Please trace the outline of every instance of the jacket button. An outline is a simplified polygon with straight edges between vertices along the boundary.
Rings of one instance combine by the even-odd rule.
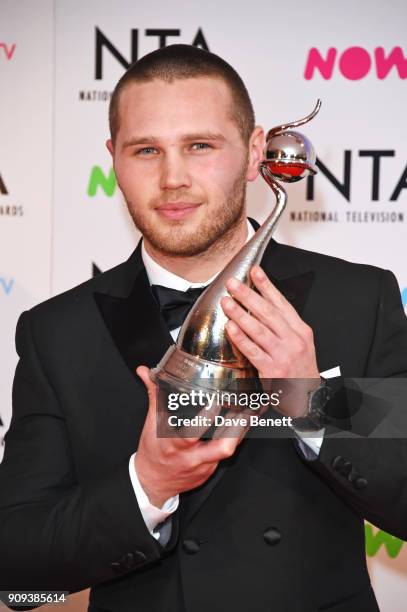
[[[189,539],[185,539],[182,543],[183,551],[190,555],[193,555],[199,552],[200,548],[200,544],[199,543],[196,539],[193,538]]]
[[[353,483],[358,479],[359,475],[359,474],[355,468],[353,467],[352,467],[348,475],[348,481],[352,483]]]
[[[355,488],[360,490],[366,488],[368,484],[368,481],[364,478],[360,477],[355,480],[353,484]]]
[[[147,556],[141,551],[140,550],[136,550],[134,553],[130,553],[133,555],[134,561],[134,565],[136,565],[143,562],[147,560]]]
[[[339,473],[346,477],[348,477],[352,470],[353,466],[351,462],[347,461],[345,461],[345,463],[341,466],[343,467],[338,468]]]
[[[343,457],[341,456],[336,456],[332,461],[332,467],[337,471],[342,468],[345,463],[345,461]]]
[[[127,552],[124,556],[122,560],[122,563],[124,567],[128,570],[132,569],[136,563],[134,555],[132,552]]]
[[[263,534],[263,537],[266,543],[270,545],[275,545],[279,543],[282,537],[281,533],[278,529],[274,527],[270,527],[265,530]]]
[[[118,560],[110,564],[110,567],[115,571],[119,573],[123,573],[132,569],[137,565],[141,563],[147,559],[146,555],[141,551],[136,551],[134,552],[129,552],[124,555]]]
[[[120,561],[125,568],[125,569],[130,570],[140,563],[146,560],[146,555],[141,551],[136,551],[134,552],[129,552],[124,555]]]

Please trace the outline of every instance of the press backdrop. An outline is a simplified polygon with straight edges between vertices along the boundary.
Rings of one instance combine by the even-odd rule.
[[[321,172],[316,179],[289,187],[289,204],[276,239],[305,248],[394,270],[398,278],[404,302],[407,298],[407,271],[404,253],[407,233],[406,84],[406,4],[403,0],[324,1],[320,0],[280,2],[236,0],[179,1],[89,0],[0,0],[0,441],[8,427],[11,409],[11,384],[17,358],[14,349],[14,327],[20,312],[85,280],[127,258],[138,239],[118,190],[104,143],[108,135],[107,110],[111,89],[131,61],[160,46],[178,42],[197,44],[221,55],[239,70],[252,96],[258,122],[269,128],[281,122],[293,120],[309,113],[320,96],[324,102],[320,114],[305,130],[317,149]],[[383,611],[404,611],[407,594],[407,552],[401,541],[367,525],[367,551],[372,579]],[[263,220],[273,204],[273,197],[260,178],[249,189],[249,211],[256,219]]]

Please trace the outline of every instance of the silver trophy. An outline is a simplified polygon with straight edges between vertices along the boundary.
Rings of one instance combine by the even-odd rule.
[[[162,388],[190,391],[226,391],[239,386],[239,381],[257,378],[257,371],[228,338],[225,327],[228,320],[221,306],[221,299],[229,294],[225,286],[228,279],[234,277],[251,287],[252,283],[249,274],[251,267],[259,264],[269,241],[286,205],[287,196],[285,191],[278,181],[289,183],[295,182],[317,172],[315,152],[311,143],[306,137],[291,129],[309,122],[318,112],[322,103],[319,99],[312,113],[300,120],[273,128],[267,133],[264,157],[259,166],[259,171],[276,196],[276,206],[252,238],[247,242],[197,300],[183,323],[176,343],[169,348],[157,366],[151,372],[152,380]]]

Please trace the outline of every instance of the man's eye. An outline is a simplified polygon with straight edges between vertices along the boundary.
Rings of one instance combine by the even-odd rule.
[[[155,153],[156,151],[157,150],[153,147],[144,147],[136,151],[136,155],[150,155]]]
[[[199,151],[199,150],[203,150],[211,148],[211,147],[209,144],[205,143],[195,143],[192,145],[192,149]]]

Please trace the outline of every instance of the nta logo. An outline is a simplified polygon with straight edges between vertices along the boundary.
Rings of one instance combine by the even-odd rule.
[[[13,57],[16,47],[16,43],[15,43],[8,45],[8,44],[4,42],[0,42],[0,56],[5,56],[8,61],[10,61]]]
[[[349,80],[360,80],[367,76],[371,70],[373,63],[375,67],[376,73],[378,79],[385,79],[393,68],[396,68],[400,79],[407,79],[407,58],[405,58],[401,47],[394,47],[391,51],[386,53],[383,47],[375,47],[373,55],[363,47],[357,46],[353,46],[342,51],[338,59],[338,50],[332,46],[325,54],[321,53],[317,48],[311,48],[308,55],[304,72],[304,78],[308,80],[314,78],[315,71],[318,71],[323,78],[327,80],[332,78],[333,72],[336,64],[341,75]]]
[[[370,177],[366,178],[365,182],[368,186],[370,181],[371,201],[379,201],[380,195],[381,160],[395,157],[395,150],[366,149],[357,151],[359,157],[371,159],[371,170]],[[316,163],[321,173],[348,202],[351,198],[351,175],[352,153],[351,149],[343,151],[343,179],[338,179],[319,158]],[[389,201],[397,201],[402,191],[407,188],[407,166],[406,166],[389,197]],[[314,176],[307,177],[307,200],[314,200]]]
[[[139,29],[131,29],[130,42],[130,58],[128,59],[118,50],[101,30],[96,27],[95,32],[96,36],[95,43],[95,79],[100,81],[103,77],[103,50],[104,48],[126,69],[133,63],[138,60],[139,55],[138,51],[139,33]],[[158,48],[164,48],[167,44],[167,38],[179,37],[181,34],[181,29],[173,29],[158,28],[154,29],[145,29],[144,34],[147,37],[156,37],[158,44]],[[191,44],[209,51],[208,46],[201,28],[199,28]]]

